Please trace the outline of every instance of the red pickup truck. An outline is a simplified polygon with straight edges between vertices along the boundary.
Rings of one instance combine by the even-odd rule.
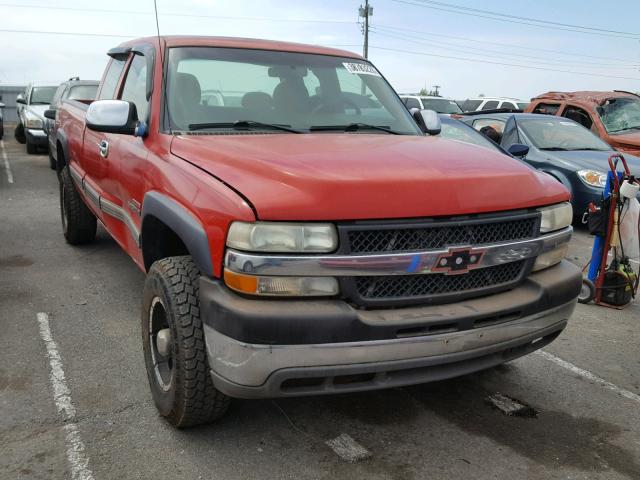
[[[567,191],[554,179],[494,150],[441,138],[437,116],[432,112],[408,111],[377,68],[352,52],[283,42],[207,37],[140,38],[113,49],[95,101],[89,105],[65,99],[57,117],[57,151],[63,231],[68,244],[77,245],[93,241],[98,220],[147,275],[142,302],[142,341],[151,391],[159,412],[177,427],[209,422],[225,413],[230,397],[259,398],[360,391],[439,380],[491,367],[541,348],[560,335],[572,312],[581,286],[580,270],[563,260],[571,234],[572,214]]]

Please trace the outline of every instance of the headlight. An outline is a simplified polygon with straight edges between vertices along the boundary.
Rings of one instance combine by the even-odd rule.
[[[41,118],[31,112],[26,112],[25,115],[26,119],[26,123],[25,127],[29,129],[42,129],[43,127],[43,122]]]
[[[571,204],[567,202],[537,209],[541,212],[541,220],[540,233],[546,233],[562,229],[571,225],[573,218],[573,212]]]
[[[242,274],[225,269],[224,274],[225,284],[230,288],[239,292],[252,295],[273,296],[332,296],[337,294],[339,290],[338,281],[332,277],[299,277],[277,276],[258,276]]]
[[[338,245],[336,228],[331,224],[305,224],[278,222],[257,222],[253,223],[241,222],[233,222],[229,230],[226,246],[240,250],[258,252],[286,253],[297,252],[317,253],[334,251]]]
[[[602,172],[590,170],[581,170],[577,172],[580,179],[586,184],[590,186],[604,188],[606,183],[607,178],[607,174]]]

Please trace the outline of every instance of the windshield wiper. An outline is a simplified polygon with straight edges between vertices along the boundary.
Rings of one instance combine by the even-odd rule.
[[[567,149],[567,150],[572,151],[609,151],[601,148],[585,147],[578,147],[576,148]]]
[[[350,132],[369,129],[373,130],[377,130],[396,135],[401,135],[401,133],[393,130],[388,126],[380,126],[363,123],[357,122],[359,123],[353,123],[346,125],[324,125],[312,126],[308,129],[311,131],[339,131]]]
[[[249,120],[239,120],[234,122],[197,123],[188,125],[190,131],[200,130],[214,128],[229,128],[237,130],[248,130],[253,128],[270,129],[284,131],[292,133],[303,133],[303,131],[292,128],[288,125],[272,124]]]
[[[540,148],[540,150],[547,151],[566,151],[571,150],[566,148],[560,147],[547,147],[545,148]]]

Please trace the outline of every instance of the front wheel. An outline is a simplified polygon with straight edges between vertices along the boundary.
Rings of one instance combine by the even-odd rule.
[[[578,297],[578,302],[584,304],[591,302],[595,297],[596,292],[596,288],[593,282],[585,278],[582,281],[582,285],[581,290]]]
[[[14,131],[14,136],[17,142],[21,144],[23,144],[26,142],[26,138],[24,128],[22,124],[20,123],[19,122]]]
[[[144,358],[152,395],[160,415],[175,427],[185,427],[208,423],[222,417],[228,408],[230,399],[215,388],[211,378],[199,305],[199,273],[190,256],[167,258],[154,262],[150,269],[145,282],[141,317]]]
[[[37,145],[36,145],[28,140],[28,137],[26,140],[26,150],[28,154],[34,154],[38,153],[38,150]]]

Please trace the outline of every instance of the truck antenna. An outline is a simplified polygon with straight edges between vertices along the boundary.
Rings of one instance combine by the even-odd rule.
[[[162,103],[165,109],[166,115],[163,115],[163,117],[168,119],[168,123],[169,133],[172,134],[171,123],[171,118],[169,113],[169,109],[166,92],[165,66],[164,57],[165,51],[162,47],[159,25],[157,4],[157,0],[154,0],[154,9],[158,42],[161,64],[161,87]]]

